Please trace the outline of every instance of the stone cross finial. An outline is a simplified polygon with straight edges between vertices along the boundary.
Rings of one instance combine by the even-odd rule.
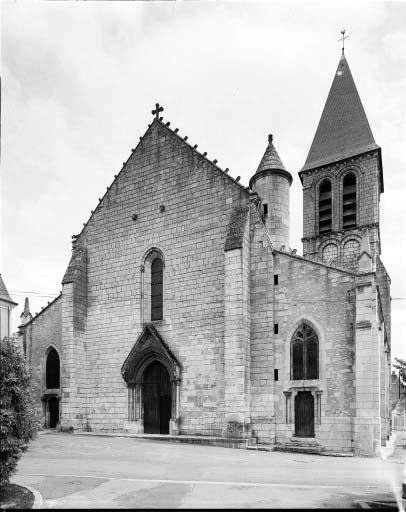
[[[159,117],[159,113],[163,111],[164,109],[163,107],[158,104],[160,103],[156,103],[156,107],[152,112],[153,115],[155,115],[155,117],[158,121]]]
[[[339,32],[343,35],[342,36],[338,41],[342,41],[342,54],[344,57],[344,43],[345,39],[349,37],[350,36],[345,36],[345,29],[344,29]]]
[[[273,142],[273,136],[274,135],[270,134],[268,136],[268,142],[271,143]]]

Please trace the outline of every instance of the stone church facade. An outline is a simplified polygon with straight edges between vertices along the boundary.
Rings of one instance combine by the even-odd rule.
[[[303,187],[303,257],[289,247],[289,188],[293,179],[280,160],[271,135],[259,166],[247,188],[200,153],[159,117],[160,110],[157,105],[154,119],[79,234],[73,237],[72,256],[63,279],[61,294],[33,318],[25,308],[20,329],[46,425],[75,430],[192,435],[243,438],[280,446],[309,441],[323,449],[371,456],[389,437],[390,335],[390,280],[380,257],[379,198],[383,190],[381,151],[375,142],[344,55],[342,56],[307,159],[299,174]]]

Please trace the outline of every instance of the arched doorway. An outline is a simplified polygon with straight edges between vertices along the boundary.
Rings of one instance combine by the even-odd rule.
[[[57,351],[52,345],[47,352],[45,366],[45,390],[42,397],[44,404],[44,414],[45,426],[48,428],[56,428],[60,418],[60,406],[59,402],[60,398],[60,359]]]
[[[144,432],[154,434],[169,434],[169,422],[171,418],[171,388],[170,377],[168,372],[164,365],[157,361],[154,361],[146,368],[143,381],[144,389],[143,397],[144,413]]]
[[[59,421],[59,399],[56,397],[51,397],[48,399],[49,421],[49,427],[52,428],[56,428],[57,424]]]
[[[314,424],[314,399],[313,394],[309,391],[301,391],[296,394],[295,399],[295,437],[315,437]]]

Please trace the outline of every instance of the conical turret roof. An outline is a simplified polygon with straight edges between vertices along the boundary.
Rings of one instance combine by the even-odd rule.
[[[374,149],[379,149],[379,146],[375,143],[373,135],[352,76],[348,63],[344,55],[342,55],[330,90],[308,155],[302,171],[308,170],[361,154]]]
[[[9,303],[13,305],[17,305],[17,303],[12,300],[6,287],[2,277],[0,273],[0,301],[4,301]]]
[[[269,134],[268,139],[268,145],[256,172],[258,173],[264,170],[275,169],[282,170],[286,171],[286,170],[273,144],[273,136]]]
[[[273,141],[273,136],[269,134],[268,139],[268,144],[264,154],[261,160],[255,175],[251,177],[250,183],[250,187],[257,178],[262,175],[268,172],[279,172],[279,174],[283,174],[288,179],[290,184],[292,183],[292,177],[288,171],[285,168],[274,146]]]

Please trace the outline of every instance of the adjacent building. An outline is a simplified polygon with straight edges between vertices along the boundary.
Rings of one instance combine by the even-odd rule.
[[[11,337],[11,312],[14,307],[18,305],[17,303],[13,301],[6,287],[3,279],[0,273],[0,341],[5,337]]]

